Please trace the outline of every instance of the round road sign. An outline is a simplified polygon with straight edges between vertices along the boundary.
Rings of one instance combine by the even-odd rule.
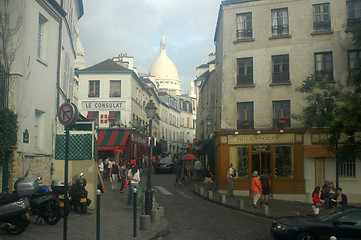
[[[67,102],[65,103],[64,103],[60,106],[58,114],[59,120],[60,123],[64,125],[68,125],[73,123],[75,119],[76,111],[75,106],[71,103]]]

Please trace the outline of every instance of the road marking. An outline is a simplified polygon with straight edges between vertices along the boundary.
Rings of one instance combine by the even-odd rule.
[[[156,190],[157,189],[162,193],[166,195],[171,195],[172,196],[174,195],[163,187],[161,186],[155,186]]]

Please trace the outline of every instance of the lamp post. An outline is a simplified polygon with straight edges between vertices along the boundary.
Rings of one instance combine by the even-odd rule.
[[[150,146],[150,153],[148,157],[148,162],[147,167],[148,165],[147,184],[147,189],[145,195],[145,215],[151,215],[152,203],[152,188],[151,184],[152,154],[152,121],[155,116],[157,108],[152,100],[150,100],[146,106],[145,108],[147,116],[149,120],[149,126]]]

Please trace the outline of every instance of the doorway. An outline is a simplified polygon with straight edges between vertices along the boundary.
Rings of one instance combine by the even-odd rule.
[[[259,174],[260,175],[265,171],[263,170],[267,170],[270,175],[271,171],[271,154],[268,152],[260,152],[258,153],[252,153],[252,157],[251,168],[252,169],[251,174],[255,171],[257,171]]]

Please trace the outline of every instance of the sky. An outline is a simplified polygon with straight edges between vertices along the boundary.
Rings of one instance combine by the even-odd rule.
[[[161,36],[165,36],[167,44],[167,54],[177,68],[181,84],[182,93],[188,93],[190,88],[190,82],[196,78],[196,68],[202,64],[207,63],[209,54],[216,51],[213,42],[219,7],[221,0],[97,0],[83,0],[84,14],[78,24],[81,39],[85,52],[87,68],[105,60],[125,53],[134,58],[134,65],[140,73],[148,73],[153,62],[159,56]]]

